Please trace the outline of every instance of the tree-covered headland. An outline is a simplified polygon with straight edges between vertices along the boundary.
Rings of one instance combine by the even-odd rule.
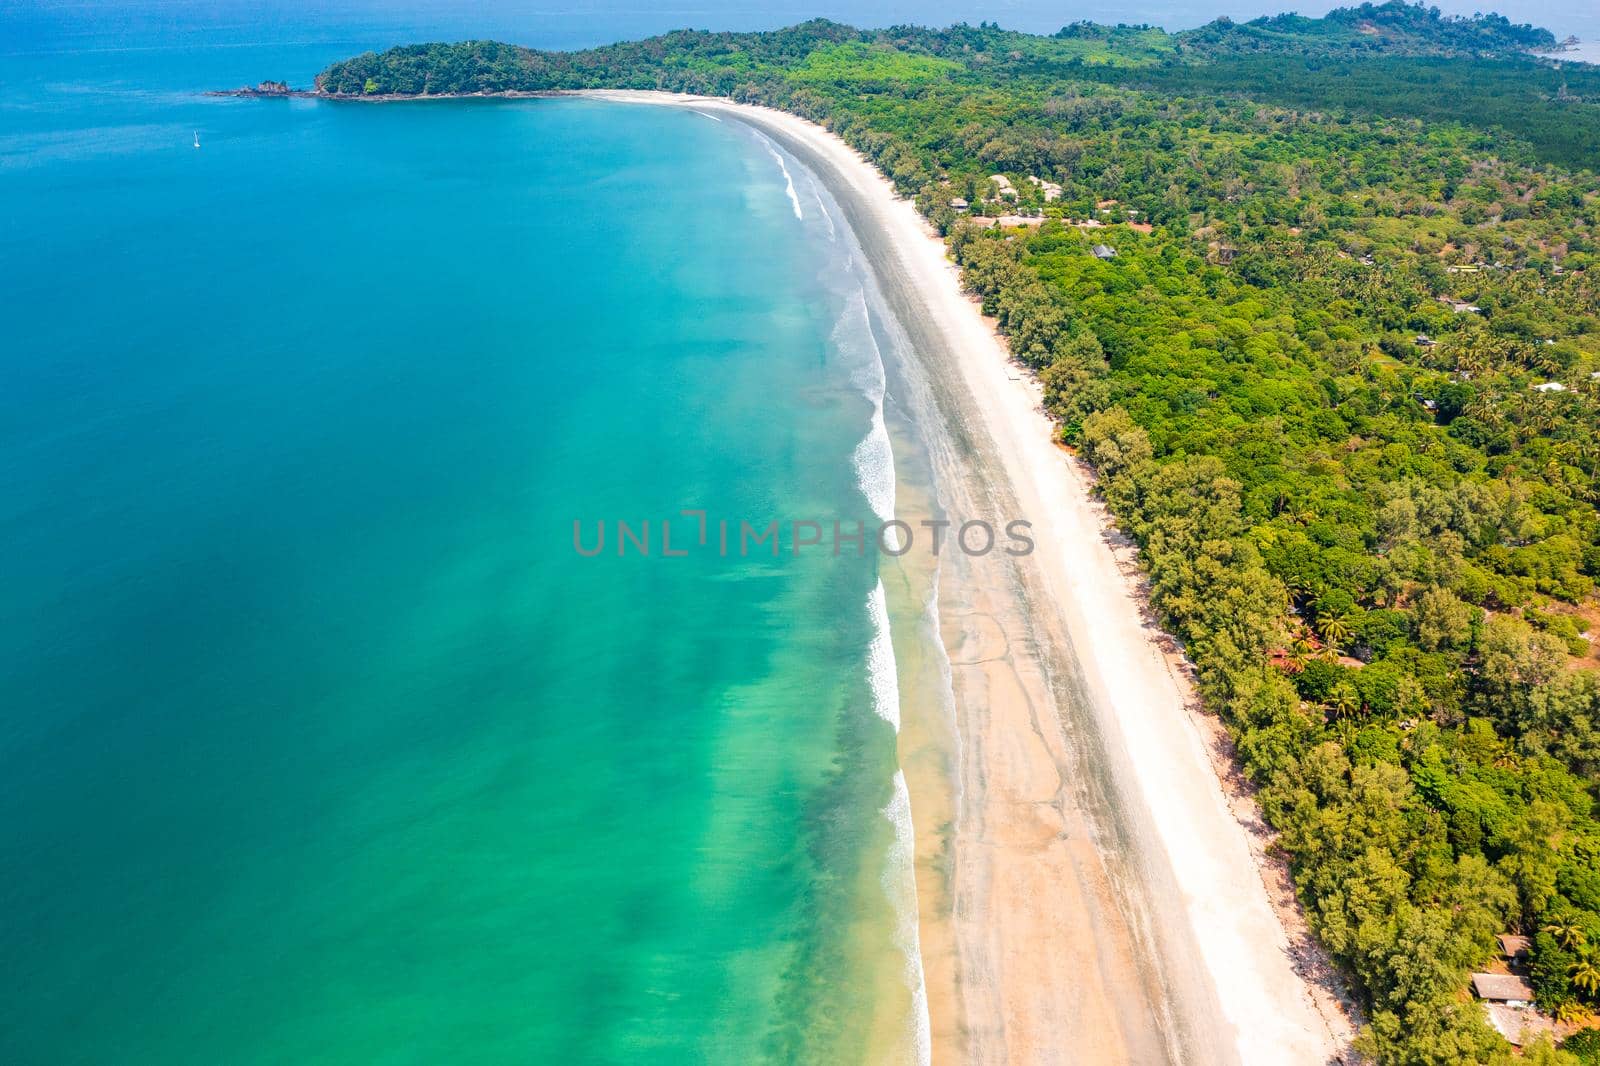
[[[1540,1005],[1570,1024],[1600,1008],[1600,657],[1600,284],[1600,69],[1534,59],[1554,38],[1495,16],[1459,20],[1396,2],[1309,19],[1283,16],[1171,35],[1148,27],[1073,25],[1048,38],[979,27],[861,31],[823,21],[758,35],[687,32],[577,53],[550,53],[485,42],[400,48],[333,64],[318,80],[325,95],[449,94],[605,87],[689,91],[772,105],[824,124],[867,155],[943,230],[969,284],[1040,381],[1063,438],[1093,464],[1110,509],[1141,546],[1155,604],[1198,668],[1208,706],[1225,720],[1289,862],[1314,932],[1352,978],[1370,1019],[1362,1047],[1383,1063],[1503,1062],[1511,1053],[1467,993],[1467,974],[1494,956],[1494,933],[1516,929],[1533,936],[1532,977]],[[1026,227],[991,225],[998,215],[1032,217]]]

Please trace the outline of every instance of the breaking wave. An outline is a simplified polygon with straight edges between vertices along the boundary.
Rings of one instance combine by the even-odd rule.
[[[796,219],[804,220],[804,216],[792,177],[783,156],[772,141],[759,131],[754,131],[769,153],[778,164],[785,180],[787,196],[791,204]]]
[[[889,802],[882,812],[895,828],[884,876],[884,888],[898,917],[894,940],[906,957],[906,979],[912,994],[912,1030],[910,1038],[915,1063],[924,1066],[931,1062],[931,1030],[924,969],[920,947],[914,865],[914,839],[908,788],[902,771],[896,770],[893,781],[893,791]]]

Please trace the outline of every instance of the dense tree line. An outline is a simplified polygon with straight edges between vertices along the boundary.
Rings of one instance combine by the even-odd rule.
[[[1180,36],[1188,47],[1200,51],[1233,54],[1253,52],[1334,54],[1341,53],[1490,56],[1553,48],[1557,42],[1550,30],[1513,23],[1501,15],[1445,16],[1436,8],[1390,0],[1381,4],[1366,3],[1329,12],[1324,18],[1309,18],[1291,13],[1264,17],[1239,25],[1225,18]]]
[[[1466,974],[1492,957],[1494,933],[1514,928],[1534,936],[1533,981],[1541,1006],[1571,1021],[1600,1006],[1600,666],[1590,642],[1600,616],[1600,281],[1591,266],[1600,222],[1600,182],[1592,172],[1600,86],[1519,59],[1481,58],[1548,43],[1540,33],[1495,18],[1459,20],[1393,4],[1309,20],[1286,17],[1173,37],[1144,27],[1073,26],[1050,38],[980,27],[865,33],[822,21],[768,34],[683,33],[580,53],[541,53],[486,43],[419,46],[335,63],[318,82],[329,93],[439,93],[595,87],[667,88],[771,104],[824,123],[873,159],[945,231],[968,284],[1040,381],[1063,438],[1094,466],[1109,507],[1140,544],[1157,606],[1198,667],[1207,704],[1228,722],[1318,936],[1354,979],[1370,1018],[1362,1047],[1383,1063],[1503,1061],[1510,1052],[1465,993]],[[1391,53],[1352,61],[1338,53],[1376,21]],[[996,213],[1039,215],[1037,227],[1002,229],[983,224]],[[1567,93],[1528,90],[1555,77],[1571,77]],[[1600,1039],[1581,1036],[1559,1055],[1586,1054]],[[1246,95],[1221,89],[1243,71]]]
[[[1552,64],[1524,57],[1483,60],[1432,57],[1403,58],[1381,55],[1353,58],[1266,54],[1218,57],[1206,63],[1173,62],[1150,67],[1091,70],[1097,79],[1174,94],[1227,93],[1300,108],[1339,108],[1360,114],[1461,122],[1495,132],[1507,131],[1531,145],[1540,158],[1570,166],[1592,166],[1600,151],[1600,69],[1588,65]]]

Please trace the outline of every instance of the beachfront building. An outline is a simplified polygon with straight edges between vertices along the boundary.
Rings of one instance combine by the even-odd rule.
[[[966,225],[987,229],[1026,227],[1030,228],[1040,226],[1049,219],[1039,216],[1027,216],[1011,214],[987,218],[973,217]]]
[[[966,199],[959,197],[949,200],[949,206],[957,212],[965,212],[969,210],[970,204]]]
[[[1542,1034],[1555,1035],[1555,1024],[1551,1019],[1531,1009],[1496,1003],[1485,1003],[1484,1008],[1490,1025],[1513,1046],[1522,1047]]]
[[[1522,1046],[1541,1034],[1555,1035],[1555,1025],[1552,1019],[1538,1011],[1533,1005],[1534,992],[1525,977],[1531,943],[1528,937],[1510,933],[1496,935],[1506,972],[1486,972],[1472,974],[1473,990],[1480,1000],[1490,1025],[1514,1046]]]
[[[1514,970],[1519,969],[1527,964],[1531,943],[1530,938],[1518,934],[1504,933],[1496,936],[1497,943],[1510,968]]]
[[[1014,186],[1004,174],[995,174],[990,176],[990,180],[997,189],[999,198],[1016,201],[1018,194]]]
[[[1058,184],[1030,175],[1026,180],[1042,190],[1044,201],[1053,202],[1060,199],[1064,189]]]
[[[1531,1006],[1534,998],[1533,990],[1524,978],[1515,974],[1473,973],[1472,978],[1473,991],[1483,1001],[1521,1007]]]

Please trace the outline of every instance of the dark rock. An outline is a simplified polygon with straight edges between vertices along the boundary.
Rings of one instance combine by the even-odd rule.
[[[235,89],[218,92],[211,95],[218,95],[244,97],[286,97],[300,95],[284,81],[265,80],[254,86],[243,86]]]

